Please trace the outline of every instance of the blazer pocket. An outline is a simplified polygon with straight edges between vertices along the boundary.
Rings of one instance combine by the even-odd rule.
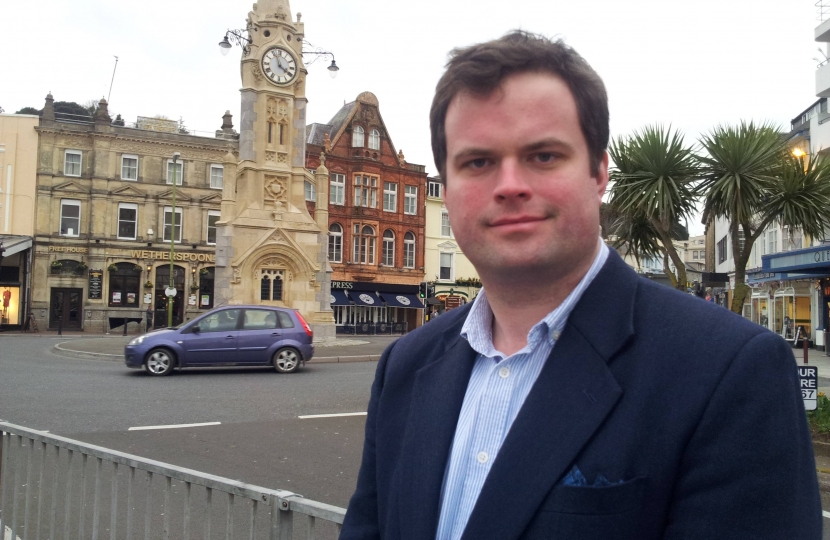
[[[609,515],[629,512],[638,509],[642,504],[647,477],[639,477],[622,483],[602,487],[557,485],[551,491],[549,495],[540,508],[541,512],[552,512],[566,514],[593,515]]]

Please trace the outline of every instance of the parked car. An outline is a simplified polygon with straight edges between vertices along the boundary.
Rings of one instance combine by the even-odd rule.
[[[178,327],[152,331],[130,341],[125,348],[125,362],[127,367],[138,369],[143,367],[149,374],[157,376],[168,375],[175,368],[215,366],[273,366],[277,372],[288,373],[296,371],[302,362],[310,360],[313,355],[313,332],[300,313],[296,310],[266,306],[225,306],[210,311],[201,316]]]

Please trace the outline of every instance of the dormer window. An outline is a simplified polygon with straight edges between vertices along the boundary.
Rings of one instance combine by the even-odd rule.
[[[364,129],[360,126],[355,126],[353,130],[352,146],[356,148],[360,147],[364,147]]]
[[[380,150],[380,135],[378,129],[372,129],[370,133],[369,140],[369,148],[375,150]]]

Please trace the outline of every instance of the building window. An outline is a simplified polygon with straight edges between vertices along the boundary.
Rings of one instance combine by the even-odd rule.
[[[114,265],[116,269],[109,272],[109,307],[138,307],[139,303],[139,292],[141,271],[140,267],[133,263],[122,262]]]
[[[697,260],[699,258],[698,254],[700,253],[696,250],[692,252],[693,258],[693,259]]]
[[[304,184],[305,201],[316,202],[316,190],[314,184],[306,180]]]
[[[330,179],[330,204],[339,205],[344,205],[345,183],[345,175],[341,174],[331,174]]]
[[[725,262],[727,258],[727,237],[725,236],[717,243],[718,257],[718,264]]]
[[[772,230],[768,231],[767,235],[768,241],[768,249],[767,254],[773,254],[778,252],[777,233],[777,228]]]
[[[79,200],[61,199],[61,210],[60,233],[63,236],[78,237],[80,232],[80,213],[81,203]]]
[[[211,245],[216,245],[217,227],[216,223],[219,221],[221,214],[219,211],[208,211],[207,222],[207,237],[206,242]]]
[[[283,301],[283,270],[264,269],[260,271],[260,300],[265,301]]]
[[[383,237],[382,258],[382,265],[387,266],[394,266],[395,254],[395,236],[393,231],[389,229],[384,231]]]
[[[138,208],[136,204],[124,203],[119,203],[118,208],[118,223],[117,238],[119,239],[136,240],[137,222],[137,214]]]
[[[78,177],[81,176],[82,154],[80,151],[70,150],[66,150],[65,152],[64,175],[69,176],[74,176]]]
[[[374,258],[375,248],[375,230],[370,226],[361,226],[359,223],[354,225],[353,251],[354,257],[353,262],[359,264],[375,264]]]
[[[403,266],[406,268],[415,268],[415,235],[411,232],[406,232],[404,239],[404,262]]]
[[[182,185],[183,179],[183,163],[179,161],[175,163],[171,160],[167,160],[167,172],[166,183],[172,185],[174,176],[176,180],[176,185]]]
[[[405,214],[414,215],[416,214],[417,200],[417,186],[405,186],[405,190],[404,211]]]
[[[453,253],[442,252],[439,256],[439,279],[444,281],[449,280],[453,280]]]
[[[164,207],[164,214],[163,241],[168,243],[171,239],[171,230],[174,235],[174,242],[181,242],[182,216],[182,208],[178,207],[174,210],[176,210],[175,224],[173,224],[173,217],[172,207]]]
[[[210,188],[215,189],[222,189],[223,185],[224,167],[221,165],[215,164],[210,165]]]
[[[138,171],[138,157],[134,155],[122,155],[121,168],[121,180],[125,180],[136,181],[138,178],[137,169]]]
[[[370,133],[369,140],[369,149],[380,150],[380,135],[378,129],[372,129]]]
[[[452,237],[452,232],[450,224],[448,212],[446,210],[442,210],[441,215],[441,236],[446,237]]]
[[[335,223],[330,226],[329,231],[328,254],[329,262],[342,263],[342,250],[343,234],[342,227],[338,224]]]
[[[442,194],[442,184],[438,182],[430,181],[428,184],[428,197],[441,198]]]
[[[376,208],[377,198],[377,178],[369,176],[361,176],[359,175],[355,177],[355,199],[354,206],[358,206]]]
[[[390,182],[384,182],[384,193],[383,210],[390,212],[395,212],[397,207],[397,184]]]
[[[360,126],[355,126],[353,129],[352,147],[364,147],[364,129]]]

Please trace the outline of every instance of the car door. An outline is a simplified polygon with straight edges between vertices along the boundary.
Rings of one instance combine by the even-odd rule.
[[[277,311],[270,309],[245,309],[238,339],[238,345],[240,362],[256,364],[265,364],[270,361],[271,345],[281,339],[281,330],[279,326]]]
[[[182,335],[182,347],[185,352],[185,362],[189,365],[202,365],[239,362],[238,339],[238,326],[242,309],[223,309],[208,315],[200,320],[197,325],[189,329],[188,333]]]

